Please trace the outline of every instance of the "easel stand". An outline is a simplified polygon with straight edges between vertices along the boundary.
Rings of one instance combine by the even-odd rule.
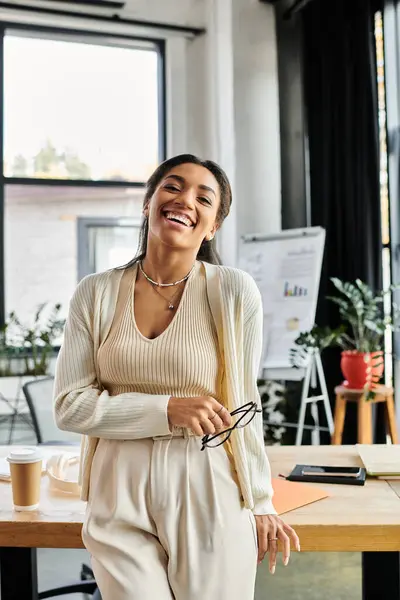
[[[328,431],[332,436],[334,429],[334,425],[324,373],[321,358],[318,350],[313,350],[309,356],[309,361],[305,373],[303,385],[295,445],[301,445],[302,443],[307,405],[311,405],[311,412],[314,422],[314,426],[311,433],[311,441],[313,445],[320,445],[320,431]],[[320,426],[319,421],[318,402],[322,401],[325,411],[328,428]],[[321,391],[321,395],[310,395],[310,390],[315,390],[318,385],[318,379]]]

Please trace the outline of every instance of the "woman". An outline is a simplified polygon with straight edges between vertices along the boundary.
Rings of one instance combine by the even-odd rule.
[[[284,565],[289,561],[290,540],[299,551],[297,534],[277,516],[273,507],[269,464],[264,449],[262,425],[256,381],[260,358],[262,323],[261,299],[253,280],[242,271],[217,266],[214,237],[231,207],[231,189],[225,173],[212,161],[202,161],[191,155],[182,155],[163,162],[149,179],[144,202],[141,245],[138,257],[123,268],[89,276],[80,282],[72,300],[63,343],[58,359],[55,386],[55,415],[59,428],[84,434],[81,461],[82,496],[88,503],[82,539],[92,556],[93,570],[104,600],[250,600],[254,594],[256,567],[268,551],[270,571],[275,572],[278,539],[282,543]]]

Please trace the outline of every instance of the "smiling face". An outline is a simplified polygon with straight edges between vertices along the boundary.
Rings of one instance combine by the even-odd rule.
[[[149,240],[152,239],[172,248],[198,251],[204,239],[209,240],[213,238],[218,227],[217,216],[220,203],[220,191],[218,183],[213,174],[203,166],[189,163],[185,163],[173,168],[162,178],[153,195],[144,209],[144,213],[149,219]]]

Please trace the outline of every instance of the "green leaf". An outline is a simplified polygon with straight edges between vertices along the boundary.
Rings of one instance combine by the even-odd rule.
[[[386,328],[386,326],[384,322],[380,322],[365,320],[364,322],[364,326],[373,331],[380,334],[380,335],[384,333]]]
[[[374,299],[374,294],[372,290],[367,284],[363,282],[360,279],[356,279],[356,285],[362,294],[365,302],[372,302]]]

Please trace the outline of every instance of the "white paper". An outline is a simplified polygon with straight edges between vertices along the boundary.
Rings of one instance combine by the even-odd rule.
[[[264,346],[263,368],[291,368],[290,349],[294,347],[294,341],[301,332],[309,331],[314,324],[324,244],[324,234],[319,235],[303,235],[296,237],[275,237],[270,240],[257,240],[253,242],[244,242],[241,247],[240,268],[248,272],[255,280],[262,294],[264,314]]]

